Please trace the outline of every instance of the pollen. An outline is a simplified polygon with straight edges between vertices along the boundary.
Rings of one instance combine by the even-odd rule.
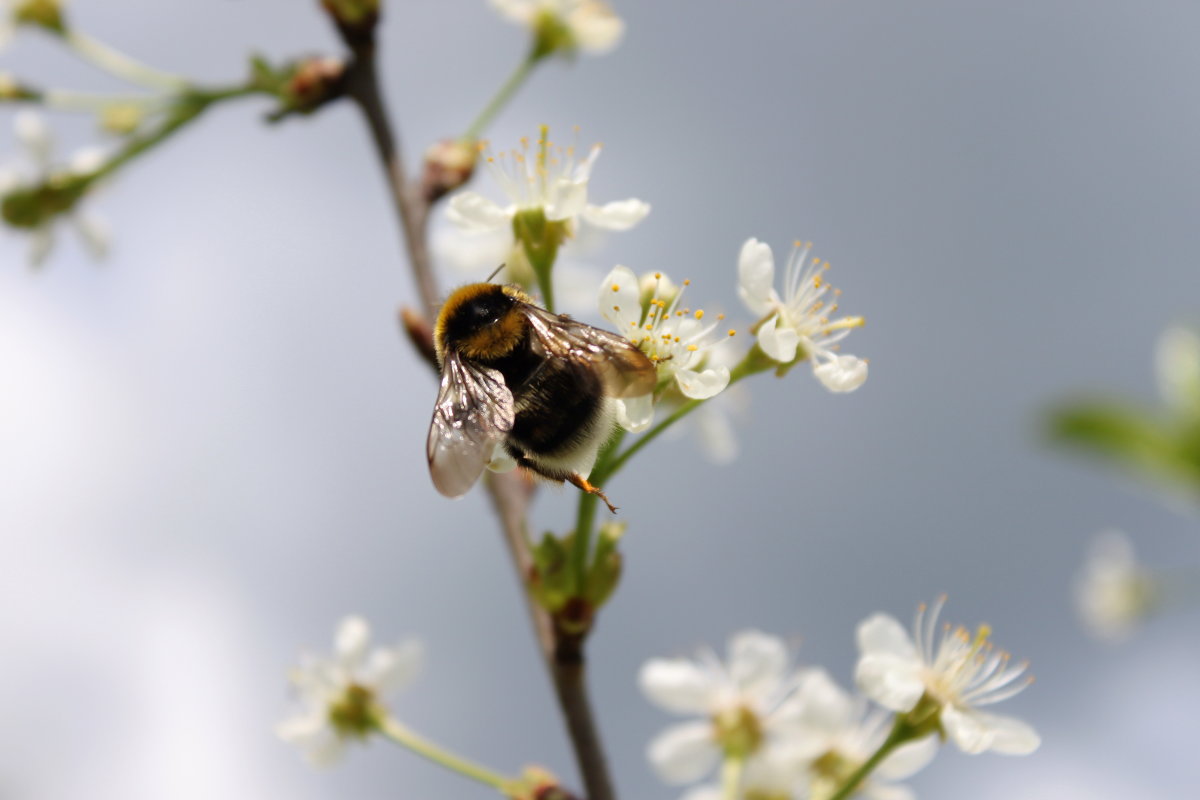
[[[683,286],[690,286],[691,282],[691,280],[686,278],[683,282]]]
[[[621,308],[617,305],[613,305],[615,306],[612,306],[612,310],[615,312],[619,312]]]
[[[657,280],[661,280],[662,278],[662,273],[660,272],[656,272],[655,275],[655,279]]]
[[[611,289],[614,293],[619,292],[620,288],[619,284],[614,283],[613,285],[612,283]]]
[[[732,337],[736,335],[736,330],[731,328],[728,332],[728,336]]]
[[[698,350],[699,349],[697,345],[691,344],[687,346],[687,350],[690,352],[694,352]]]
[[[704,314],[704,310],[696,310],[694,314],[695,320],[699,320],[703,319]]]

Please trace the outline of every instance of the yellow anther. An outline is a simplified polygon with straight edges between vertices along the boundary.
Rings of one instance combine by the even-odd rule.
[[[683,286],[689,286],[691,282],[690,279],[685,279],[683,282]]]
[[[737,334],[735,329],[729,329],[728,334],[731,337]]]
[[[619,292],[620,288],[619,284],[614,283],[613,285],[612,283],[611,289],[614,293]]]
[[[725,319],[725,315],[723,313],[719,313],[717,317],[718,321],[721,321]]]
[[[661,280],[662,276],[661,272],[655,272],[654,276],[656,280]]]
[[[615,304],[612,308],[612,309],[614,312],[618,312],[620,311],[620,307],[616,305]]]
[[[704,315],[704,311],[702,310],[697,310],[694,314],[695,319],[700,320],[702,319]]]
[[[796,248],[803,248],[804,246],[803,242],[799,240],[794,240],[793,245]]]
[[[692,344],[687,346],[687,350],[690,352],[694,352],[698,350],[699,349],[697,345]]]

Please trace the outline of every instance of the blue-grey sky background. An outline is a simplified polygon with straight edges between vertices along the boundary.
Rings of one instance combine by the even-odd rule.
[[[1165,616],[1116,649],[1089,641],[1070,609],[1070,583],[1093,532],[1124,528],[1148,563],[1195,571],[1200,565],[1197,519],[1110,471],[1046,448],[1039,415],[1058,398],[1091,388],[1155,403],[1152,345],[1167,323],[1200,319],[1200,49],[1200,6],[1192,3],[888,1],[618,3],[628,36],[612,55],[544,66],[494,125],[489,138],[504,149],[543,122],[606,144],[592,183],[595,199],[645,198],[654,212],[636,231],[612,236],[594,261],[693,278],[692,299],[747,323],[735,293],[737,248],[750,235],[772,243],[781,258],[794,238],[813,240],[843,292],[843,308],[869,320],[845,345],[872,362],[869,383],[851,396],[828,395],[806,371],[753,381],[735,465],[709,466],[690,440],[663,442],[607,487],[629,524],[626,579],[592,640],[594,698],[622,797],[676,797],[649,772],[643,748],[671,719],[642,700],[633,678],[647,657],[683,654],[749,625],[799,640],[798,659],[851,681],[856,623],[880,609],[907,620],[918,602],[948,592],[948,620],[992,623],[997,643],[1032,662],[1037,684],[1001,709],[1037,725],[1045,744],[1029,759],[944,753],[911,783],[922,798],[1172,799],[1194,793],[1200,616],[1193,609]],[[289,707],[283,675],[302,649],[324,649],[343,613],[364,613],[384,640],[418,635],[429,645],[428,671],[395,708],[409,724],[500,770],[538,762],[577,782],[501,539],[479,492],[452,503],[432,490],[422,450],[436,385],[396,330],[395,308],[415,300],[386,196],[359,119],[348,105],[274,128],[260,124],[266,107],[255,99],[220,110],[116,178],[94,202],[116,233],[112,258],[98,267],[66,236],[44,271],[30,272],[19,237],[0,237],[0,798],[178,798],[486,797],[489,793],[380,742],[354,753],[336,770],[316,773],[270,732]],[[476,1],[417,0],[390,5],[381,34],[386,87],[412,163],[427,142],[462,130],[525,50],[525,36]],[[340,50],[315,2],[80,0],[71,7],[78,25],[146,61],[211,83],[239,79],[252,50],[276,58]],[[0,54],[0,67],[42,83],[98,90],[117,88],[34,34]],[[534,512],[537,529],[568,527],[574,494],[547,490]],[[90,121],[54,117],[64,152],[96,138]],[[10,108],[0,110],[0,158],[14,155]],[[485,174],[475,188],[497,196]]]

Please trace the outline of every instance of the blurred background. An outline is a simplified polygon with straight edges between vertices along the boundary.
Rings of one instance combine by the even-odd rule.
[[[794,238],[814,240],[849,313],[867,316],[846,350],[871,359],[871,380],[853,395],[831,396],[804,369],[750,382],[733,465],[708,465],[691,436],[658,444],[607,487],[628,522],[626,576],[592,640],[594,699],[623,797],[677,797],[649,771],[643,748],[671,719],[643,701],[633,679],[647,657],[685,654],[749,625],[799,641],[798,659],[852,681],[855,624],[876,610],[907,620],[919,602],[948,592],[947,620],[994,625],[996,643],[1031,661],[1038,683],[1000,709],[1034,723],[1045,744],[1028,759],[944,752],[910,783],[922,798],[1178,798],[1194,792],[1200,613],[1165,613],[1117,648],[1089,640],[1071,607],[1071,585],[1091,535],[1108,526],[1128,531],[1145,562],[1195,572],[1200,562],[1195,512],[1043,442],[1044,410],[1073,392],[1095,390],[1156,403],[1152,348],[1163,327],[1200,317],[1199,7],[1195,3],[854,1],[618,4],[628,35],[612,55],[544,65],[489,132],[498,150],[545,123],[606,145],[591,182],[597,202],[640,196],[654,211],[634,232],[612,235],[592,262],[693,278],[691,300],[748,324],[735,292],[737,248],[751,235],[772,243],[780,259]],[[453,503],[433,491],[422,452],[436,384],[396,329],[396,307],[416,301],[381,178],[356,111],[346,104],[273,129],[260,123],[268,106],[254,99],[218,110],[110,183],[93,203],[115,232],[112,256],[99,266],[67,235],[41,272],[25,266],[26,241],[6,231],[0,252],[0,798],[488,797],[488,792],[379,741],[318,773],[271,733],[290,705],[284,675],[302,650],[325,650],[342,614],[364,613],[384,641],[417,635],[429,645],[428,671],[394,708],[413,727],[503,771],[536,761],[578,783],[502,540],[480,491]],[[386,86],[412,164],[429,141],[462,131],[526,49],[526,32],[501,20],[480,0],[390,2],[381,33]],[[277,59],[340,50],[315,2],[79,0],[70,7],[76,26],[154,65],[213,83],[240,80],[253,50]],[[101,91],[118,88],[37,34],[23,35],[0,56],[0,68],[43,84]],[[534,529],[566,529],[575,495],[549,489],[537,501]],[[63,154],[98,137],[92,119],[53,117]],[[0,108],[0,161],[16,157],[11,105]],[[499,198],[486,173],[472,187]]]

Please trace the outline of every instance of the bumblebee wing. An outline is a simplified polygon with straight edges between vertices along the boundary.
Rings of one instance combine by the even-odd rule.
[[[514,426],[514,399],[499,371],[465,363],[456,353],[448,353],[445,359],[440,387],[427,440],[427,453],[432,480],[439,493],[449,497],[456,497],[466,493],[477,480],[493,456],[496,446]]]
[[[533,305],[526,304],[525,309],[535,335],[536,344],[546,355],[572,358],[588,362],[601,378],[606,394],[615,397],[635,397],[651,393],[656,388],[657,372],[652,362],[632,343],[618,335],[574,320],[564,315],[557,315]]]

